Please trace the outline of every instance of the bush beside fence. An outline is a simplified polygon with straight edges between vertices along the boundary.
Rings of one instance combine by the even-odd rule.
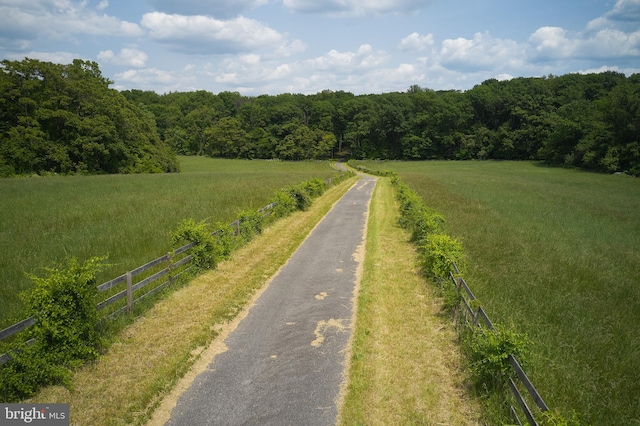
[[[336,185],[353,174],[341,173],[326,181],[315,179],[287,187],[277,192],[272,202],[257,211],[244,211],[239,213],[237,220],[229,224],[216,224],[212,227],[204,222],[199,223],[185,219],[173,236],[173,250],[162,256],[97,286],[95,282],[95,274],[104,258],[94,258],[81,265],[73,259],[58,268],[48,268],[48,277],[33,277],[34,281],[43,285],[25,294],[34,311],[32,316],[0,331],[0,341],[10,341],[7,352],[0,356],[0,401],[15,401],[32,395],[39,386],[51,383],[66,383],[72,368],[97,355],[97,350],[103,342],[95,335],[95,342],[86,342],[93,349],[92,356],[78,356],[73,359],[53,358],[42,355],[46,353],[63,353],[69,350],[69,336],[74,337],[78,329],[88,327],[97,332],[97,325],[125,313],[131,313],[136,305],[151,298],[180,280],[200,270],[214,268],[218,262],[230,256],[233,250],[249,241],[256,235],[261,233],[267,219],[276,220],[298,210],[306,210],[314,199],[322,194],[328,186]],[[81,306],[85,316],[96,319],[84,325],[75,320]],[[106,298],[95,305],[96,294],[106,294]],[[45,313],[46,309],[35,308],[38,304],[47,306],[55,314]],[[78,296],[85,293],[93,296],[83,298],[82,304],[77,300]],[[71,288],[67,295],[61,294],[60,288]],[[47,288],[48,294],[45,298],[41,288]],[[62,306],[61,300],[69,301],[69,306]],[[57,323],[51,323],[52,314],[56,319]],[[87,308],[86,300],[90,300],[91,307]],[[43,330],[49,330],[48,334],[43,334]]]
[[[464,261],[463,249],[461,243],[443,232],[444,218],[436,212],[426,207],[420,197],[396,176],[392,180],[397,190],[401,213],[401,225],[412,232],[412,238],[418,249],[423,271],[436,280],[445,296],[445,307],[454,313],[458,314],[458,307],[462,305],[464,316],[456,315],[471,374],[480,395],[504,395],[505,399],[510,400],[507,394],[509,390],[517,405],[508,400],[509,414],[517,424],[522,425],[519,414],[524,416],[529,424],[533,426],[539,424],[536,418],[540,418],[543,423],[554,424],[563,424],[559,416],[551,414],[548,407],[525,373],[518,360],[526,356],[527,337],[492,322],[462,277],[458,266]],[[447,286],[447,278],[452,278],[453,286]],[[538,411],[531,410],[530,406],[536,406]]]
[[[521,363],[526,359],[527,338],[499,324],[493,324],[462,276],[461,271],[464,260],[462,244],[444,233],[445,218],[437,212],[426,206],[423,200],[407,185],[401,181],[395,172],[371,170],[351,160],[348,165],[362,172],[391,178],[400,206],[400,225],[411,232],[411,240],[417,247],[422,270],[437,283],[444,299],[444,308],[452,313],[458,324],[462,343],[469,363],[469,369],[477,391],[485,399],[500,398],[499,406],[506,404],[509,415],[517,425],[522,425],[521,415],[529,425],[577,425],[577,421],[564,419],[561,415],[551,411],[527,375]]]

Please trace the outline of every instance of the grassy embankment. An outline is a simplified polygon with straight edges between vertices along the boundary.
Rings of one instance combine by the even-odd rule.
[[[160,301],[130,326],[112,338],[112,343],[107,352],[94,363],[78,371],[73,378],[72,391],[60,386],[45,388],[32,401],[71,403],[71,425],[113,425],[144,424],[154,414],[154,424],[163,424],[170,412],[173,388],[197,361],[211,359],[211,352],[203,353],[207,348],[215,354],[217,345],[209,346],[213,339],[222,333],[222,337],[233,328],[233,319],[239,317],[244,307],[251,305],[251,300],[265,284],[287,260],[317,223],[357,179],[352,178],[326,191],[325,195],[316,200],[308,211],[295,213],[274,223],[248,244],[233,253],[231,259],[221,262],[216,269],[203,274]]]
[[[389,179],[379,179],[372,201],[368,226],[365,261],[359,292],[358,311],[353,341],[349,382],[339,424],[348,425],[364,424],[369,425],[435,424],[478,425],[479,407],[468,395],[466,388],[468,382],[451,320],[441,314],[441,304],[433,287],[427,285],[416,265],[415,251],[409,241],[410,235],[398,226],[399,211]]]
[[[0,179],[0,311],[0,329],[24,318],[22,304],[17,294],[30,287],[32,282],[24,273],[38,273],[40,269],[62,261],[69,256],[83,261],[91,257],[108,255],[108,266],[97,279],[102,282],[164,254],[171,249],[171,234],[184,219],[206,220],[210,223],[233,221],[240,210],[260,208],[267,204],[277,189],[315,177],[327,178],[336,173],[326,162],[299,162],[222,160],[200,157],[180,157],[182,172],[178,174],[82,176]]]
[[[573,410],[584,423],[596,425],[640,425],[640,338],[635,325],[640,322],[640,181],[626,176],[614,176],[551,168],[527,162],[467,162],[373,163],[363,164],[370,168],[394,170],[435,209],[447,218],[447,233],[460,239],[464,244],[468,266],[464,276],[492,319],[527,333],[532,341],[530,376],[549,405],[568,416]]]

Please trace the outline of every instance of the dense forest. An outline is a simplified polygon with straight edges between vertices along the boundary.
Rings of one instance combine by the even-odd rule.
[[[128,91],[123,94],[132,101],[142,104],[155,115],[160,136],[179,154],[237,158],[278,158],[290,160],[327,158],[347,152],[356,158],[420,160],[431,159],[487,159],[542,160],[555,165],[565,165],[606,172],[624,172],[640,176],[640,73],[630,76],[610,71],[598,74],[573,74],[535,78],[518,78],[508,81],[488,80],[468,91],[435,91],[412,85],[407,92],[355,96],[347,92],[324,91],[313,95],[285,94],[273,96],[244,97],[237,93],[223,92],[216,95],[203,91],[159,95],[153,92]]]
[[[237,158],[277,158],[285,160],[323,159],[346,155],[356,158],[420,160],[433,159],[488,159],[539,160],[554,164],[613,173],[620,172],[640,176],[640,73],[630,76],[610,71],[597,74],[572,74],[534,78],[518,78],[507,81],[488,80],[467,91],[438,91],[412,86],[405,92],[363,95],[327,90],[313,95],[287,94],[247,97],[235,92],[212,93],[201,91],[160,94],[137,90],[118,92],[108,87],[111,82],[101,76],[97,64],[76,60],[72,65],[56,65],[27,59],[21,62],[2,61],[0,69],[0,175],[25,174],[49,171],[60,173],[115,173],[177,170],[174,154]]]
[[[142,107],[129,101],[119,91],[109,88],[111,82],[102,76],[97,63],[77,60],[67,66],[29,59],[21,61],[0,61],[0,176],[24,175],[53,173],[68,174],[125,173],[167,172],[179,171],[175,153],[159,138],[153,115]]]

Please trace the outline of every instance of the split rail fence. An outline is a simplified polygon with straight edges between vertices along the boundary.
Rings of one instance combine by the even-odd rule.
[[[121,314],[132,312],[135,304],[156,294],[165,288],[172,285],[176,279],[193,267],[188,264],[192,259],[192,254],[187,254],[197,243],[192,242],[108,281],[97,286],[99,293],[114,292],[112,289],[120,287],[118,291],[97,304],[96,309],[104,310],[111,306],[113,311],[106,314],[102,320],[109,320]],[[36,324],[37,320],[32,316],[0,331],[0,341],[7,339]],[[273,202],[258,211],[264,216],[269,215],[277,203]],[[240,220],[237,220],[228,225],[234,229],[235,236],[239,234],[240,228]],[[4,364],[12,358],[9,353],[0,354],[0,365]],[[126,303],[120,302],[120,307],[111,305],[126,298]],[[28,345],[36,340],[32,339],[24,343]],[[158,281],[166,277],[165,281],[158,284]],[[141,294],[144,289],[149,290]],[[135,281],[137,276],[140,281]],[[211,235],[215,235],[219,232],[215,232]]]
[[[513,355],[509,355],[508,359],[515,373],[518,380],[516,383],[510,376],[509,381],[509,387],[518,405],[530,426],[538,426],[534,413],[530,407],[531,402],[538,407],[539,412],[544,412],[549,411],[549,408],[532,383],[518,361]],[[460,272],[456,264],[452,262],[452,267],[453,271],[450,271],[450,277],[458,292],[462,297],[466,312],[472,320],[474,326],[482,327],[486,327],[495,331],[495,327],[482,307],[478,306],[475,310],[472,307],[476,298],[464,279],[460,276]],[[510,410],[511,416],[518,425],[523,426],[517,411],[512,404]],[[521,391],[522,388],[526,392]]]

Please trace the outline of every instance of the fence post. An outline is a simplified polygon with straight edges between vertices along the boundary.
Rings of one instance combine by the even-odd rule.
[[[133,311],[133,298],[132,279],[132,275],[130,271],[126,271],[127,297],[127,301],[128,313],[132,313]]]
[[[167,255],[167,262],[168,278],[169,286],[172,286],[173,282],[172,260],[172,252],[168,252]]]

